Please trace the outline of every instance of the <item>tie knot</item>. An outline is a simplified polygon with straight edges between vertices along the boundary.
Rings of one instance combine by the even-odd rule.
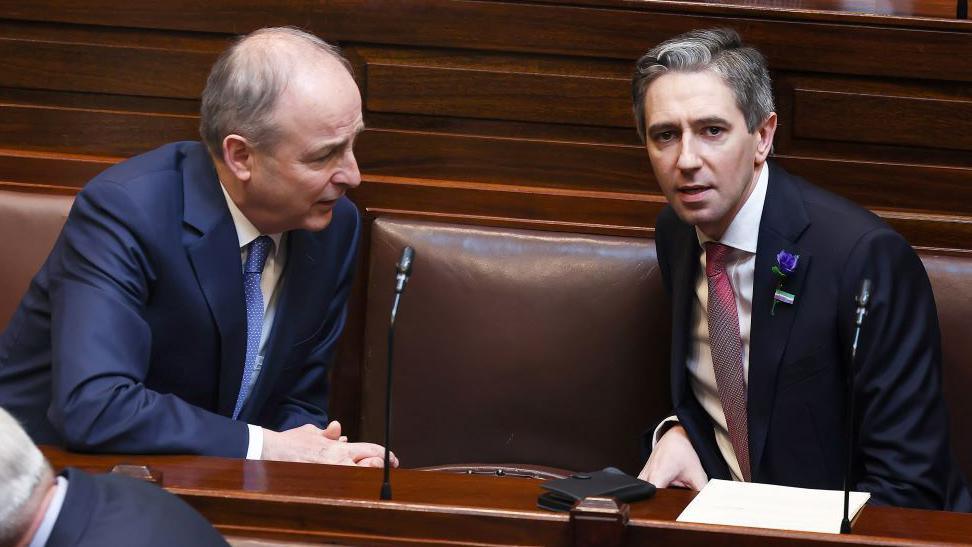
[[[715,242],[709,242],[705,244],[706,258],[706,272],[707,276],[714,276],[723,273],[725,270],[727,260],[732,252],[733,248],[723,244]]]
[[[263,268],[267,259],[269,252],[273,245],[273,241],[269,236],[263,235],[257,238],[248,245],[249,252],[244,267],[244,273],[262,273]]]

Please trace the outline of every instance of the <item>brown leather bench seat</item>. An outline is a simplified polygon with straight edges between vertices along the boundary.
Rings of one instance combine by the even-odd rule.
[[[372,224],[368,270],[365,343],[363,350],[361,429],[364,439],[382,440],[387,329],[395,263],[404,244],[414,246],[417,255],[412,278],[402,302],[397,330],[394,388],[393,448],[413,467],[471,462],[528,464],[583,470],[615,465],[630,472],[637,471],[640,432],[670,408],[667,359],[670,328],[652,240],[468,226],[381,217]],[[972,385],[971,340],[966,320],[972,309],[972,257],[922,254],[935,291],[942,330],[946,398],[950,407],[953,447],[966,475],[972,477],[972,399],[965,394]],[[0,191],[0,329],[4,328],[31,279],[52,247],[72,201],[70,196]]]

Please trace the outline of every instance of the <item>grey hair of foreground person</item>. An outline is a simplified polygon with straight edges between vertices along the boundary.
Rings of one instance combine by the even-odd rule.
[[[336,60],[351,73],[351,65],[338,48],[309,33],[293,27],[275,27],[260,29],[242,37],[220,55],[210,72],[202,97],[200,113],[200,136],[212,155],[222,158],[222,143],[227,135],[236,134],[246,138],[254,147],[271,150],[279,137],[274,119],[274,109],[294,71],[299,69],[301,63]]]
[[[42,485],[51,481],[53,474],[50,466],[40,451],[20,425],[5,409],[0,408],[0,546],[12,545],[25,533],[32,523],[43,497],[39,495]]]
[[[669,72],[687,73],[709,71],[719,76],[734,94],[736,105],[744,115],[749,133],[753,133],[775,109],[772,92],[771,81],[763,55],[754,48],[743,45],[741,38],[735,30],[724,28],[715,28],[690,31],[665,41],[650,50],[638,60],[632,80],[633,111],[639,135],[645,143],[645,98],[649,85],[656,79]]]

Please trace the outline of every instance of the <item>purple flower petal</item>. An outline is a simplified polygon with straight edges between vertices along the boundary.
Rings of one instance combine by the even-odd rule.
[[[784,274],[788,275],[793,273],[798,265],[799,255],[793,255],[785,250],[781,250],[776,257],[779,268]]]

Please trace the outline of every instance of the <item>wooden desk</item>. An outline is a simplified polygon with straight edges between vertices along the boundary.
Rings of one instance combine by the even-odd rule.
[[[250,461],[190,456],[130,456],[73,454],[45,446],[44,452],[56,470],[70,465],[94,472],[106,472],[118,463],[144,464],[162,473],[162,485],[197,508],[227,536],[234,539],[261,539],[282,542],[338,542],[349,544],[531,545],[704,545],[708,547],[748,545],[928,545],[961,544],[972,545],[972,515],[867,506],[856,523],[854,536],[845,536],[675,523],[675,519],[694,495],[690,491],[662,490],[652,499],[624,506],[590,504],[569,514],[537,510],[535,503],[541,484],[532,479],[459,475],[411,470],[393,470],[392,479],[394,501],[378,501],[381,470],[276,462]]]

